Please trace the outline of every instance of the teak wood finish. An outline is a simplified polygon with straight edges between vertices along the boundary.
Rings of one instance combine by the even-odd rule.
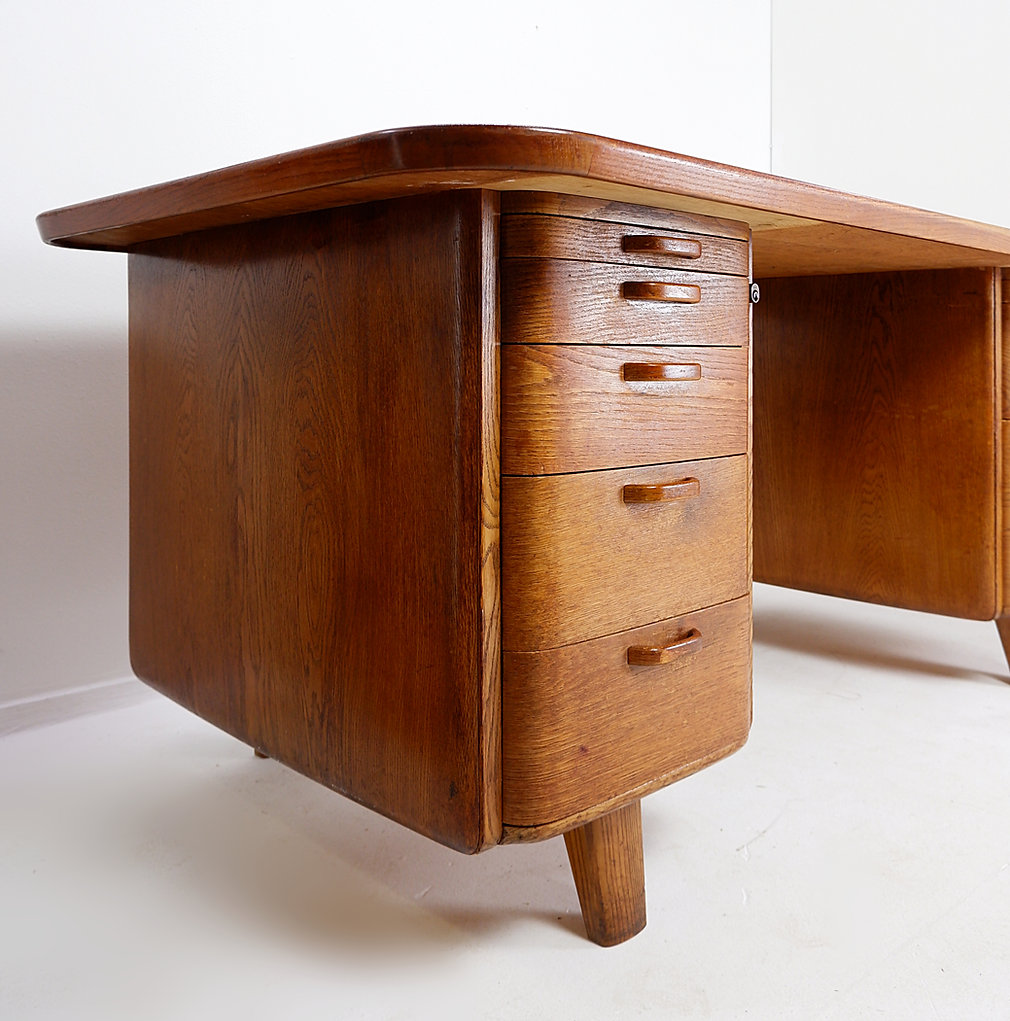
[[[564,834],[589,936],[604,945],[631,937],[646,921],[639,798],[739,747],[750,723],[750,321],[754,320],[757,575],[782,583],[996,620],[1010,654],[1010,493],[1006,302],[1010,231],[585,134],[532,128],[451,126],[380,132],[42,214],[38,229],[49,244],[131,252],[131,644],[136,669],[145,679],[258,749],[440,841],[466,851]],[[749,306],[750,278],[761,277],[762,303]]]

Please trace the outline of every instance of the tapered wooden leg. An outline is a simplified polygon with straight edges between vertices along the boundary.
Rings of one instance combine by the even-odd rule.
[[[265,751],[258,747],[254,749],[254,753],[255,757],[262,759],[269,759],[269,754]]]
[[[641,931],[646,923],[645,882],[640,801],[631,804],[564,834],[566,846],[588,937],[599,945],[610,946],[623,942]]]
[[[1010,616],[997,617],[995,621],[1005,655],[1010,666]]]

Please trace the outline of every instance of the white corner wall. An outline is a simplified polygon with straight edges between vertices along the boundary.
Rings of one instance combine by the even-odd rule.
[[[1007,41],[1010,37],[1010,4],[1003,0],[891,0],[848,0],[844,3],[812,3],[808,0],[773,0],[772,172],[855,192],[997,224],[1010,225],[1010,189],[1006,184],[1006,168],[1010,159],[1010,133],[1006,126]]]
[[[757,169],[769,170],[770,106],[770,0],[734,0],[711,6],[688,0],[649,0],[632,4],[516,2],[504,6],[469,2],[348,4],[303,0],[279,4],[169,0],[93,0],[86,4],[40,0],[6,7],[0,42],[0,90],[5,104],[0,326],[0,705],[127,676],[127,442],[125,257],[45,248],[34,231],[33,217],[44,209],[382,127],[445,122],[529,123],[586,130]]]

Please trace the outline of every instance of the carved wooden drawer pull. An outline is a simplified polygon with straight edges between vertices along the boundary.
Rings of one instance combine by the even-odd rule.
[[[697,259],[701,257],[702,251],[701,243],[696,240],[681,238],[651,235],[629,235],[622,238],[622,250],[627,253],[635,253],[665,255],[688,259]]]
[[[646,484],[630,484],[623,487],[623,502],[628,503],[643,503],[666,502],[698,496],[700,492],[700,483],[698,479],[691,477],[668,483]]]
[[[696,629],[692,629],[683,636],[674,640],[668,644],[660,646],[630,646],[627,651],[627,661],[629,665],[642,666],[660,665],[670,662],[678,656],[699,651],[702,646],[702,637],[700,631]]]
[[[651,281],[628,281],[621,284],[621,294],[624,299],[692,304],[700,303],[701,298],[701,288],[696,285]]]
[[[625,363],[622,367],[622,377],[627,382],[658,382],[691,381],[700,380],[702,375],[702,368],[700,363]]]

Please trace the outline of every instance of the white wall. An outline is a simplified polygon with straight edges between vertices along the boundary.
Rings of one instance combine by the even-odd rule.
[[[96,0],[87,4],[41,0],[5,7],[0,49],[0,90],[5,106],[0,275],[0,703],[127,676],[126,292],[123,256],[47,249],[38,240],[32,221],[39,210],[381,127],[455,121],[547,124],[596,132],[994,222],[1010,224],[1010,191],[1004,184],[1010,133],[1003,129],[1002,52],[1010,32],[1010,3],[962,0],[954,10],[933,0],[820,4],[802,0],[737,0],[716,5],[674,0],[630,4],[515,2],[505,8],[475,3],[345,5],[319,0],[267,4],[173,0]]]
[[[1010,4],[1005,0],[847,0],[843,3],[821,3],[808,0],[773,0],[773,173],[993,223],[1010,225],[1010,190],[1005,179],[1010,158],[1010,135],[1006,123],[1007,41],[1010,37]]]
[[[769,169],[770,0],[737,0],[709,6],[692,0],[654,0],[627,5],[517,1],[504,6],[474,2],[345,4],[324,0],[271,3],[176,0],[36,0],[31,4],[5,4],[0,46],[0,94],[6,107],[3,128],[0,338],[0,704],[127,676],[126,290],[124,256],[46,249],[34,234],[33,219],[40,210],[382,127],[456,121],[542,124],[591,131],[759,169]]]

